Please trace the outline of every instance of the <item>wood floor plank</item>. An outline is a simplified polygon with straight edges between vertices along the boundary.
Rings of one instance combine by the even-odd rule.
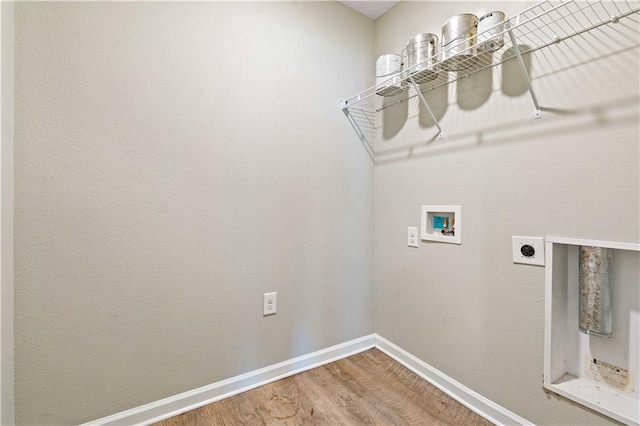
[[[491,423],[449,397],[423,379],[377,349],[373,349],[266,385],[155,424],[160,426],[239,425],[466,425],[490,426]]]
[[[333,404],[335,412],[341,416],[341,424],[394,424],[401,420],[393,411],[383,409],[376,397],[363,385],[356,375],[351,373],[344,368],[350,362],[342,360],[313,370],[313,374],[309,376],[309,380],[322,384],[324,393]]]
[[[380,391],[390,395],[398,395],[404,398],[398,409],[403,412],[413,409],[420,413],[421,420],[414,423],[415,415],[407,418],[406,424],[445,424],[458,425],[471,424],[490,425],[491,423],[466,408],[427,382],[419,376],[395,361],[380,351],[376,351],[367,357],[362,357],[352,360],[363,365],[363,371],[373,372],[377,381],[385,384]]]
[[[366,360],[366,356],[350,361],[353,367],[357,367],[358,380],[367,388],[369,393],[375,396],[380,406],[386,407],[395,413],[400,419],[393,424],[419,424],[424,421],[429,412],[424,410],[422,401],[430,397],[423,395],[417,393],[412,389],[394,378],[390,380],[384,380],[380,374],[380,370],[369,369],[370,365]]]

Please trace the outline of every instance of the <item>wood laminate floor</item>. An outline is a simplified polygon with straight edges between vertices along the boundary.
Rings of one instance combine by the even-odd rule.
[[[373,349],[266,385],[163,421],[156,426],[195,425],[256,425],[260,424],[283,425],[492,425],[488,421],[468,409],[377,349]]]

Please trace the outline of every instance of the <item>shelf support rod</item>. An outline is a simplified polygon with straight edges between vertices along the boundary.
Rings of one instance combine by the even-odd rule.
[[[430,107],[419,88],[414,79],[412,75],[411,77],[410,75],[409,80],[414,87],[419,97],[429,113],[433,120],[439,132],[438,136],[439,140],[443,138],[443,134],[441,126],[440,126],[438,121],[432,111]]]
[[[534,114],[535,119],[542,118],[541,109],[537,97],[535,93],[521,53],[514,34],[513,33],[511,22],[508,19],[505,24],[506,24],[513,49],[522,74],[533,101],[535,107]]]

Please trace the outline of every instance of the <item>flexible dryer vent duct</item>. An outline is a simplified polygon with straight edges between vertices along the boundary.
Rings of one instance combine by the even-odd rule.
[[[611,283],[612,249],[588,246],[581,246],[579,257],[579,330],[586,334],[607,337],[612,337],[612,306]]]

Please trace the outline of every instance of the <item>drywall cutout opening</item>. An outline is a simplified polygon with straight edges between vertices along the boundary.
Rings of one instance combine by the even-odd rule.
[[[423,240],[457,244],[461,244],[462,223],[461,210],[461,205],[422,205],[421,223],[422,227],[421,232],[421,239]]]
[[[625,424],[636,425],[640,422],[640,320],[640,288],[637,283],[640,276],[640,244],[632,243],[578,239],[559,237],[546,237],[544,386],[545,388]],[[589,325],[589,318],[583,318],[583,297],[592,297],[593,293],[582,288],[581,283],[585,279],[598,281],[590,284],[599,287],[600,294],[589,302],[596,304],[597,322],[604,320],[596,299],[603,296],[604,286],[611,286],[609,306],[612,310],[611,327],[605,334],[595,323]],[[599,259],[601,271],[594,274],[591,268],[597,265],[598,261],[584,265],[585,248],[595,248],[603,258]]]

